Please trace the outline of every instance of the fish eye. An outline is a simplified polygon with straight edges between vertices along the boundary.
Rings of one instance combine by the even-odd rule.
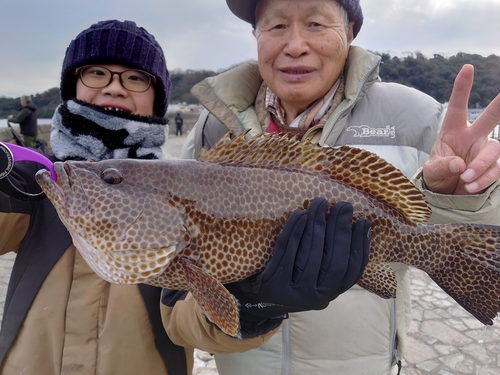
[[[123,181],[123,177],[122,173],[118,170],[114,168],[109,168],[104,170],[101,174],[101,179],[106,183],[112,185],[119,184]]]

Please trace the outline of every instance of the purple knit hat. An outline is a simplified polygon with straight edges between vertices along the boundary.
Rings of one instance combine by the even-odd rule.
[[[255,11],[258,0],[226,0],[228,6],[232,13],[241,19],[251,24],[255,27]],[[354,28],[353,26],[354,37],[356,37],[360,30],[363,23],[363,16],[360,4],[360,0],[336,0],[342,5],[347,12],[350,21],[355,21]]]
[[[79,33],[67,48],[62,68],[60,87],[61,97],[64,101],[74,98],[76,94],[76,78],[74,74],[76,68],[86,65],[95,64],[118,64],[146,71],[156,77],[154,110],[157,116],[163,117],[167,110],[171,87],[171,83],[163,50],[154,37],[143,28],[138,26],[132,21],[105,20],[92,25],[87,29]]]

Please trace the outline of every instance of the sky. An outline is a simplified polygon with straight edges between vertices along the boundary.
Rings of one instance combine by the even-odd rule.
[[[97,21],[108,19],[132,20],[155,36],[164,49],[169,71],[200,69],[219,71],[251,59],[256,59],[256,44],[249,25],[235,17],[229,10],[224,0],[3,0],[0,9],[0,97],[17,97],[37,94],[59,85],[60,72],[65,51],[71,40],[81,31]],[[500,56],[500,0],[361,0],[364,17],[363,27],[353,43],[372,51],[402,57],[419,51],[428,57],[438,54],[448,57],[461,52],[486,56],[493,54]]]

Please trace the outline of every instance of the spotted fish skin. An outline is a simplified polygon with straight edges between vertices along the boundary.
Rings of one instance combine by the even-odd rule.
[[[401,263],[418,268],[428,273],[442,289],[484,324],[490,324],[500,310],[500,227],[468,224],[429,225],[425,223],[431,213],[421,193],[400,171],[370,152],[344,146],[337,149],[326,148],[284,137],[261,135],[248,140],[242,135],[232,141],[228,135],[209,151],[203,150],[197,160],[111,160],[92,163],[72,161],[54,164],[58,179],[55,184],[46,171],[37,173],[37,181],[54,205],[62,221],[72,235],[75,245],[94,271],[109,282],[127,284],[144,283],[179,290],[190,290],[206,313],[223,331],[237,337],[239,330],[237,303],[222,285],[241,280],[262,270],[271,256],[275,241],[286,220],[294,209],[306,207],[316,197],[324,197],[332,205],[342,200],[353,204],[355,219],[366,218],[371,222],[370,260],[358,285],[384,298],[394,298],[396,294],[396,279],[390,263]]]

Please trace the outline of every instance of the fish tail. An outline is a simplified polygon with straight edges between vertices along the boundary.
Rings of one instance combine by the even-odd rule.
[[[494,319],[500,311],[500,227],[494,226],[471,224],[448,224],[442,226],[440,237],[441,246],[438,253],[428,259],[427,264],[423,259],[424,267],[418,267],[425,271],[433,280],[459,304],[485,325],[492,325]]]

